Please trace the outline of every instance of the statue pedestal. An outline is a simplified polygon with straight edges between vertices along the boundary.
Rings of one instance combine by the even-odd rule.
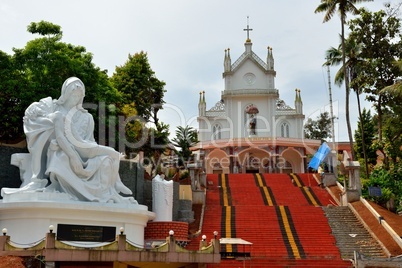
[[[12,200],[8,199],[0,201],[0,228],[7,228],[7,233],[10,237],[10,240],[18,246],[24,245],[28,247],[35,244],[44,238],[44,234],[49,232],[49,226],[53,225],[57,236],[57,226],[62,224],[65,225],[74,225],[104,227],[115,227],[116,231],[116,235],[120,234],[120,228],[123,227],[127,240],[140,247],[144,245],[144,229],[148,221],[155,219],[155,213],[148,211],[147,206],[135,204],[84,202],[67,200],[63,193],[53,193],[31,192],[29,193],[20,193],[12,195]],[[77,246],[93,247],[105,244],[101,242],[82,242],[68,241],[69,244]],[[57,201],[47,201],[49,200],[59,200]],[[58,199],[56,195],[60,195]]]

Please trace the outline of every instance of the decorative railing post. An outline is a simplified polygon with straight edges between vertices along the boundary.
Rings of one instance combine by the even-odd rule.
[[[174,235],[174,231],[172,230],[169,231],[168,244],[169,244],[168,247],[168,252],[175,252],[176,250],[176,243]]]
[[[121,251],[127,250],[126,249],[126,235],[124,233],[124,229],[122,226],[120,229],[120,233],[117,238],[118,240],[118,250]]]
[[[54,249],[55,247],[55,239],[56,235],[53,231],[55,226],[51,225],[49,227],[49,231],[50,232],[46,233],[45,244],[45,248],[48,249]]]
[[[5,251],[7,242],[10,240],[10,236],[2,234],[4,235],[2,236],[0,236],[0,251]]]

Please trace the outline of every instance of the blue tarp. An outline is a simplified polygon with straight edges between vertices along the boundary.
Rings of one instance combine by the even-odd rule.
[[[324,142],[319,148],[311,160],[308,166],[309,169],[310,167],[316,170],[318,170],[318,168],[321,163],[325,158],[330,151],[331,150],[329,146],[328,146],[326,142]]]

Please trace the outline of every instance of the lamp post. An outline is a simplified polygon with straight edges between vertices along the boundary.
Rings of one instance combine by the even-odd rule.
[[[218,231],[214,231],[213,233],[214,235],[214,239],[217,239]]]

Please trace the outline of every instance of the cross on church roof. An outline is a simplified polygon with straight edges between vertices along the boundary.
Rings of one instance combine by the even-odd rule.
[[[246,42],[250,42],[251,41],[249,37],[249,32],[253,30],[254,29],[250,29],[249,26],[249,16],[247,16],[247,28],[243,30],[246,31],[247,31],[247,38]]]

